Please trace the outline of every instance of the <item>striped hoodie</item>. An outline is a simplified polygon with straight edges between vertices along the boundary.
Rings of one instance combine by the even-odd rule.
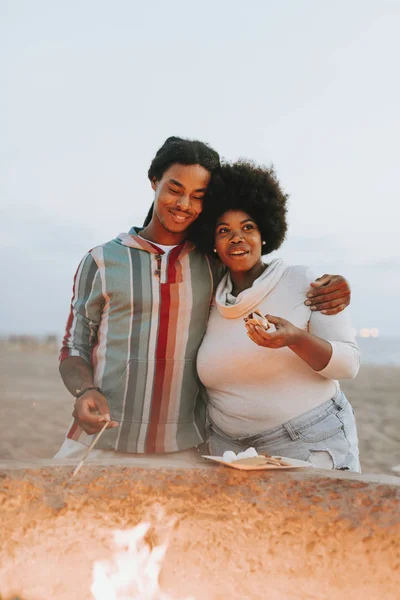
[[[214,289],[220,275],[215,264],[190,242],[182,242],[167,255],[155,245],[139,237],[133,227],[128,234],[121,234],[113,240],[90,251],[82,260],[75,275],[71,307],[61,351],[60,362],[70,356],[79,356],[92,365],[95,385],[102,388],[106,396],[112,419],[119,422],[119,427],[105,431],[98,444],[100,448],[133,453],[161,453],[182,450],[198,445],[202,440],[204,425],[204,414],[201,409],[201,391],[196,371],[196,355],[205,331]],[[93,436],[88,436],[74,421],[67,434],[68,438],[89,445]]]

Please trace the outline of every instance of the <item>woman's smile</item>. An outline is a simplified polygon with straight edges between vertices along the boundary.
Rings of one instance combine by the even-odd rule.
[[[246,249],[242,248],[233,248],[227,253],[231,256],[243,257],[248,255],[250,251]]]

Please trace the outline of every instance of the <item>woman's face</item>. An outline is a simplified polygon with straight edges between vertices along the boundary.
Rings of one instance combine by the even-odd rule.
[[[262,262],[261,255],[262,241],[260,232],[256,223],[247,213],[239,210],[228,210],[218,219],[215,232],[215,247],[219,257],[224,264],[232,271],[249,271]]]

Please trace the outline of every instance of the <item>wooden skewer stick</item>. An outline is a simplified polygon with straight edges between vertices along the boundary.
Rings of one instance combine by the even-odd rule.
[[[109,421],[105,422],[102,428],[94,439],[91,444],[88,448],[83,458],[78,464],[74,470],[72,474],[73,478],[78,472],[86,460],[89,454],[94,447],[98,441],[100,437],[105,430],[109,422],[107,422]]]

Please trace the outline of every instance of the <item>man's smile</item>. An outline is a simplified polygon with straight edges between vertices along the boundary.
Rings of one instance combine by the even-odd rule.
[[[174,220],[178,223],[182,223],[191,218],[193,216],[189,213],[187,213],[180,211],[172,210],[168,210]]]

